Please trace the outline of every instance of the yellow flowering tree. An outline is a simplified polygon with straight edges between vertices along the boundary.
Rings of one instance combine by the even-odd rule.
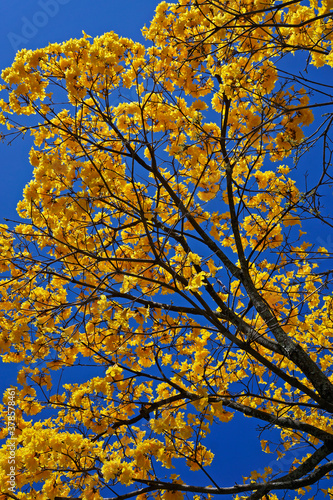
[[[126,498],[180,500],[185,496],[211,499],[212,495],[256,499],[294,498],[323,491],[332,497],[333,451],[333,303],[328,249],[316,246],[312,235],[332,227],[322,202],[332,181],[331,160],[332,87],[311,77],[316,68],[333,66],[333,38],[332,1],[182,0],[177,4],[160,3],[150,26],[143,29],[146,46],[110,33],[93,39],[87,35],[35,51],[20,50],[11,68],[4,69],[0,117],[7,140],[30,133],[34,143],[29,155],[34,175],[17,207],[21,222],[0,225],[0,348],[4,362],[21,364],[16,388],[7,388],[0,410],[6,426],[0,433],[5,442],[0,452],[0,497],[29,500]],[[215,450],[207,445],[208,432],[231,436],[229,422],[242,414],[259,425],[262,450],[269,455],[264,470],[251,463],[235,484],[210,472]],[[16,400],[16,426],[7,426],[14,391]],[[9,442],[15,444],[14,465],[8,459]]]

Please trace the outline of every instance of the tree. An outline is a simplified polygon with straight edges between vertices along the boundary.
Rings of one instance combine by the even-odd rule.
[[[178,4],[160,3],[150,27],[143,30],[148,47],[110,33],[91,40],[89,36],[33,51],[20,50],[12,66],[1,73],[8,99],[1,99],[1,121],[9,129],[3,136],[10,140],[30,132],[34,141],[29,157],[35,173],[17,207],[21,222],[1,225],[0,337],[3,360],[24,363],[18,375],[19,387],[6,390],[1,411],[5,424],[1,436],[8,441],[0,451],[1,499],[106,498],[146,498],[181,499],[184,495],[208,498],[215,494],[234,498],[273,499],[323,491],[333,494],[327,480],[333,472],[333,394],[332,311],[330,253],[324,246],[317,247],[314,235],[333,226],[323,203],[332,186],[331,161],[332,86],[317,80],[317,67],[333,67],[331,1],[243,2],[235,0],[183,0]],[[242,414],[258,421],[262,448],[269,454],[264,473],[256,470],[233,485],[209,474],[214,452],[205,445],[207,433],[229,433],[228,422]],[[8,460],[8,444],[15,444],[14,465]],[[9,417],[15,398],[15,432]],[[198,484],[196,471],[201,471],[204,483]],[[170,468],[182,468],[178,475]]]

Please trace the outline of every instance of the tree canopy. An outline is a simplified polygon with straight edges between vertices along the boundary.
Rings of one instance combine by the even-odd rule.
[[[291,1],[261,0],[182,0],[175,4],[160,3],[151,24],[143,29],[145,45],[109,32],[94,39],[87,35],[38,50],[20,50],[10,68],[4,69],[0,119],[6,141],[30,134],[33,141],[29,159],[34,173],[17,208],[20,221],[0,224],[0,348],[4,362],[22,364],[15,388],[8,387],[1,406],[3,447],[0,451],[0,497],[29,500],[131,498],[173,500],[220,497],[260,499],[295,498],[333,492],[329,479],[333,474],[333,311],[331,251],[316,242],[316,235],[333,227],[327,208],[332,185],[332,87],[320,75],[333,66],[333,37],[332,0]],[[245,472],[239,469],[236,484],[210,473],[215,448],[207,446],[208,433],[230,437],[230,420],[246,416],[239,425],[255,420],[267,464],[263,471],[253,462]],[[10,422],[15,398],[15,429]]]

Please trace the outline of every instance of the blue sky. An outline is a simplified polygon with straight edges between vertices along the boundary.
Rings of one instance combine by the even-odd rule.
[[[141,28],[152,19],[158,0],[146,0],[139,2],[135,0],[96,0],[92,2],[88,0],[14,0],[0,2],[0,66],[1,70],[11,65],[15,56],[16,51],[23,48],[32,49],[41,48],[51,42],[60,42],[72,38],[82,38],[82,30],[94,37],[109,31],[114,31],[122,36],[128,37],[142,42]],[[20,139],[9,146],[0,143],[1,167],[1,179],[0,218],[16,218],[16,203],[21,197],[24,186],[31,177],[31,169],[27,157],[31,144],[28,139],[24,141]]]
[[[82,36],[82,30],[94,37],[108,31],[114,31],[120,35],[139,41],[143,41],[140,29],[152,19],[155,7],[160,3],[156,0],[93,0],[13,0],[0,3],[0,68],[3,69],[11,65],[16,51],[24,47],[30,49],[40,48],[51,42],[61,42],[70,38],[78,38]],[[221,479],[225,485],[232,485],[237,479],[241,479],[241,473],[246,476],[250,471],[268,466],[271,458],[260,453],[260,443],[254,431],[257,423],[240,416],[229,424],[228,431],[220,434],[212,434],[208,441],[216,454],[217,461],[213,468],[216,479]],[[0,223],[4,218],[17,219],[16,205],[21,197],[24,186],[31,179],[32,169],[28,161],[28,154],[31,144],[28,136],[24,141],[20,138],[10,146],[0,143],[1,167]],[[0,392],[16,381],[16,369],[0,363]],[[328,236],[323,234],[316,238],[325,239],[318,244],[324,245]],[[202,484],[207,484],[205,480]]]

